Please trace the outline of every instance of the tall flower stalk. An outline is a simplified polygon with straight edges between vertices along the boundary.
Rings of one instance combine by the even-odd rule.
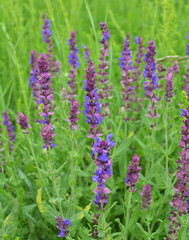
[[[128,229],[130,217],[130,212],[132,197],[132,193],[136,191],[136,186],[135,184],[139,181],[139,177],[141,168],[139,165],[140,156],[139,158],[137,154],[134,154],[133,158],[132,156],[132,160],[129,165],[127,175],[125,182],[127,187],[128,185],[129,189],[129,193],[128,195],[126,191],[125,194],[125,205],[128,196],[128,205],[125,207],[127,208],[126,213],[126,218],[125,225],[126,231],[124,235],[124,240],[127,240],[128,234]]]
[[[126,123],[129,120],[128,111],[131,111],[131,105],[133,101],[133,88],[134,90],[132,72],[133,68],[132,64],[132,59],[130,45],[130,36],[131,35],[127,34],[123,45],[123,49],[121,54],[122,56],[123,57],[119,58],[120,62],[119,66],[120,66],[122,73],[122,78],[121,83],[122,87],[121,91],[122,97],[123,102],[124,102],[125,117],[124,119]],[[138,74],[135,71],[136,75]]]
[[[37,92],[38,100],[39,98],[38,103],[40,106],[40,110],[39,115],[43,118],[40,122],[44,125],[42,130],[41,135],[43,137],[44,143],[44,147],[42,148],[50,149],[56,146],[53,141],[54,141],[54,129],[51,123],[51,117],[54,113],[54,107],[55,107],[52,103],[53,98],[54,100],[53,91],[51,86],[52,84],[51,77],[52,75],[50,71],[49,72],[49,67],[47,57],[47,56],[43,53],[39,55],[40,57],[38,60],[39,75],[38,80],[38,87],[39,87]]]
[[[71,34],[70,39],[68,41],[68,45],[70,46],[70,50],[68,58],[69,58],[68,62],[71,68],[69,74],[69,78],[68,85],[70,89],[70,92],[67,93],[67,97],[70,102],[74,101],[76,96],[76,90],[77,86],[76,77],[77,73],[76,69],[79,68],[79,62],[77,54],[78,56],[78,48],[76,46],[76,40],[75,42],[76,35],[75,31],[72,31]]]
[[[169,228],[170,229],[169,233],[168,240],[172,239],[176,239],[178,238],[178,234],[181,227],[181,225],[179,222],[177,214],[180,216],[187,215],[188,213],[188,203],[187,201],[189,189],[188,183],[189,181],[189,153],[188,155],[189,145],[188,137],[189,133],[189,109],[188,102],[185,110],[184,107],[184,103],[182,108],[181,109],[182,124],[181,127],[181,134],[180,143],[179,147],[183,150],[179,153],[180,157],[177,161],[178,165],[176,174],[177,180],[176,185],[175,183],[174,189],[175,193],[172,200],[170,204],[173,209],[170,213],[169,219],[170,223]],[[184,95],[186,103],[187,102],[186,95],[185,96]]]
[[[52,35],[50,27],[50,20],[45,18],[47,17],[45,15],[43,12],[42,18],[44,23],[42,27],[42,32],[44,42],[47,44],[47,57],[49,64],[49,69],[52,73],[53,72],[59,73],[60,71],[60,64],[58,60],[55,61],[53,52],[53,48],[52,39],[51,40]]]
[[[7,112],[7,111],[6,109],[3,113],[3,118],[2,116],[3,121],[3,125],[5,125],[6,126],[7,136],[9,140],[9,153],[11,153],[14,148],[14,145],[13,144],[15,140],[15,136],[16,136],[15,134],[14,127]]]
[[[95,69],[94,65],[92,61],[89,61],[88,66],[89,67],[85,70],[86,74],[84,77],[86,80],[82,81],[84,82],[84,88],[83,88],[86,92],[84,106],[85,107],[84,114],[86,117],[86,121],[90,126],[90,128],[88,138],[92,138],[95,139],[95,138],[103,135],[101,132],[103,131],[97,127],[101,122],[103,119],[101,115],[100,104],[98,101],[98,97],[96,85],[96,76]]]
[[[153,148],[155,139],[155,125],[156,127],[155,119],[159,117],[159,115],[157,112],[156,108],[156,104],[159,100],[155,92],[158,86],[158,79],[156,69],[156,64],[155,59],[156,51],[155,53],[156,48],[153,40],[152,40],[148,43],[148,47],[146,48],[146,52],[144,60],[145,64],[145,69],[143,74],[145,81],[142,83],[144,83],[144,87],[146,99],[150,102],[150,107],[148,111],[147,117],[152,118],[152,122],[151,126],[152,130],[152,147],[151,152],[152,156],[151,167],[151,172],[150,176],[152,177],[153,170],[154,164],[154,152]],[[148,162],[146,166],[146,175],[148,174],[150,163]]]
[[[108,201],[107,199],[110,192],[110,191],[105,185],[106,180],[110,178],[112,174],[112,162],[111,160],[109,151],[115,146],[114,140],[110,140],[113,136],[113,134],[109,134],[106,139],[106,141],[102,141],[100,138],[96,137],[96,140],[93,145],[91,155],[94,161],[97,166],[97,169],[93,177],[93,182],[97,182],[97,186],[94,191],[95,195],[95,199],[94,203],[97,205],[99,210],[103,210],[105,207]]]
[[[99,87],[99,97],[102,101],[101,102],[101,108],[103,109],[103,113],[102,115],[103,117],[107,117],[109,114],[110,113],[109,108],[108,106],[110,105],[108,101],[107,103],[107,99],[110,95],[111,86],[108,86],[108,74],[109,76],[108,67],[109,69],[108,64],[107,58],[109,54],[109,46],[110,32],[106,23],[101,22],[100,25],[102,33],[101,32],[102,38],[100,42],[101,44],[101,48],[99,62],[100,60],[98,76],[99,76],[99,85],[101,85],[101,87]]]
[[[138,46],[138,51],[136,55],[135,61],[135,65],[134,63],[132,72],[133,80],[133,85],[134,89],[133,90],[133,97],[135,102],[139,104],[142,100],[138,95],[140,91],[139,79],[141,75],[142,72],[141,71],[142,61],[144,53],[143,52],[144,47],[143,45],[143,41],[142,37],[135,37],[135,42]],[[141,107],[139,106],[138,106],[137,110]]]
[[[189,65],[187,65],[186,68],[186,73],[183,77],[185,85],[184,84],[183,90],[186,91],[188,98],[189,96]],[[187,36],[188,37],[186,37],[188,41],[187,45],[186,46],[186,55],[189,55],[189,32]]]

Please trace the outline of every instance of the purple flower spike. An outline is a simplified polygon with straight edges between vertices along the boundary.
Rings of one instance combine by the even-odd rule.
[[[134,64],[132,73],[133,75],[133,82],[135,90],[134,92],[133,90],[133,97],[135,102],[141,102],[141,98],[138,97],[137,95],[138,95],[140,91],[140,87],[138,81],[141,75],[141,68],[143,56],[144,55],[143,50],[144,46],[143,45],[143,41],[142,37],[135,37],[135,42],[138,46],[138,51],[136,55],[135,64]]]
[[[186,73],[183,77],[185,84],[183,88],[184,91],[186,91],[188,98],[189,96],[189,67],[187,64],[186,69]],[[187,50],[186,49],[186,54],[189,55],[189,32],[188,35],[186,38],[188,39],[188,43],[186,48]]]
[[[155,53],[156,48],[153,40],[152,40],[148,43],[148,47],[146,48],[147,54],[145,54],[145,59],[144,57],[145,64],[146,62],[145,69],[143,75],[144,75],[144,79],[146,79],[147,80],[143,82],[144,84],[144,86],[145,94],[148,100],[150,100],[151,104],[149,111],[149,112],[146,116],[150,118],[158,118],[159,116],[155,108],[156,107],[155,105],[158,101],[159,100],[155,94],[154,91],[158,86],[158,78],[157,76],[155,59],[156,51]]]
[[[71,36],[69,40],[68,41],[68,45],[70,46],[70,50],[68,58],[69,58],[68,63],[71,65],[69,66],[73,66],[73,68],[79,68],[79,63],[77,53],[78,55],[78,47],[77,49],[75,40],[76,36],[76,33],[77,32],[73,31],[71,32]]]
[[[51,87],[52,83],[51,79],[52,75],[50,71],[49,72],[49,67],[47,57],[47,56],[43,53],[39,55],[41,59],[38,59],[38,67],[39,71],[38,84],[37,98],[38,96],[38,105],[40,110],[39,114],[43,119],[39,121],[40,123],[44,124],[43,131],[42,129],[41,136],[43,137],[44,143],[44,148],[51,149],[51,148],[56,146],[53,142],[53,138],[55,135],[53,132],[54,130],[51,124],[51,117],[54,113],[54,108],[55,106],[51,103],[54,99],[53,93],[53,89]]]
[[[14,132],[14,127],[11,122],[10,119],[10,118],[7,113],[7,111],[6,109],[3,113],[3,118],[2,116],[3,121],[3,125],[5,125],[6,126],[7,134],[8,137],[10,142],[11,142],[9,145],[9,149],[11,152],[14,147],[11,143],[13,143],[15,140],[15,136],[16,136]]]
[[[133,70],[132,63],[132,58],[131,54],[132,52],[130,49],[130,34],[127,34],[123,45],[123,49],[121,54],[122,56],[123,57],[119,58],[120,62],[120,67],[122,70],[122,79],[121,83],[122,87],[122,90],[121,95],[122,93],[122,98],[125,104],[124,105],[125,110],[130,110],[131,108],[131,103],[133,100],[133,93],[134,93],[133,89],[134,89],[132,85],[133,81],[133,77],[131,75],[131,71]],[[125,120],[129,120],[129,117],[128,119]]]
[[[71,221],[68,219],[70,218],[68,218],[63,221],[61,216],[59,216],[55,219],[57,223],[56,226],[59,230],[60,230],[58,235],[57,236],[62,238],[67,237],[69,232],[68,227],[69,226],[71,226]]]
[[[17,121],[18,123],[21,127],[21,129],[25,130],[23,132],[24,134],[28,134],[29,132],[27,129],[32,127],[29,125],[29,118],[22,113],[20,113],[22,112],[18,113],[18,117]]]
[[[137,154],[134,154],[133,158],[132,156],[132,161],[131,161],[129,166],[128,169],[127,177],[125,181],[127,187],[128,185],[130,189],[130,192],[134,192],[136,191],[135,186],[135,185],[138,181],[139,180],[139,176],[141,168],[139,165],[140,156],[139,158]]]
[[[84,54],[85,58],[87,61],[87,62],[91,61],[90,54],[91,51],[84,45],[83,46],[84,50]]]
[[[91,155],[94,161],[97,166],[97,170],[95,172],[92,180],[98,184],[94,191],[95,195],[96,194],[94,203],[97,205],[99,210],[104,209],[108,201],[108,195],[110,191],[105,185],[106,180],[110,178],[112,174],[112,168],[111,170],[112,165],[112,161],[111,160],[109,151],[115,146],[114,140],[110,140],[113,136],[113,134],[109,134],[107,137],[106,141],[102,141],[101,139],[97,137],[96,140],[93,145]]]
[[[151,186],[147,184],[148,185],[143,186],[143,190],[144,191],[140,192],[142,199],[142,208],[144,211],[148,211],[148,210],[150,206],[152,201]]]
[[[77,123],[79,119],[78,120],[77,116],[81,111],[77,109],[79,109],[79,105],[77,100],[75,100],[71,103],[72,105],[70,108],[70,110],[69,117],[70,115],[69,119],[66,120],[71,123],[70,127],[72,130],[76,130],[78,129],[78,125]]]
[[[0,121],[0,174],[2,171],[1,167],[5,165],[6,165],[7,161],[5,159],[6,157],[4,153],[4,148],[3,144],[4,146],[4,141],[2,139],[2,126]],[[3,168],[3,171],[5,175],[6,173],[5,168]]]
[[[44,24],[42,27],[42,32],[44,42],[47,44],[47,52],[48,52],[47,56],[48,60],[49,68],[51,72],[55,72],[59,74],[60,68],[60,64],[58,60],[55,61],[53,53],[53,49],[52,38],[51,40],[52,35],[50,27],[50,20],[46,18],[45,14],[43,13],[42,17]]]
[[[177,61],[174,61],[173,66],[173,72],[176,74],[180,73],[179,72],[179,70],[180,66],[179,66]]]
[[[66,93],[67,96],[66,96],[69,101],[70,102],[74,101],[76,96],[76,87],[77,89],[76,82],[76,77],[77,73],[76,69],[79,68],[79,63],[77,53],[78,55],[78,47],[77,49],[75,40],[76,34],[74,30],[73,32],[72,30],[70,39],[68,41],[68,45],[70,46],[70,50],[68,58],[69,58],[68,62],[71,67],[69,75],[69,78],[68,85],[71,91]]]
[[[170,229],[169,234],[169,238],[166,239],[177,239],[179,230],[180,230],[181,226],[178,220],[177,214],[180,216],[187,214],[188,214],[188,196],[189,188],[188,184],[189,180],[189,153],[188,155],[189,145],[188,137],[189,133],[189,111],[188,107],[185,111],[185,109],[181,109],[182,112],[181,115],[184,119],[182,120],[181,131],[180,145],[178,146],[183,150],[179,153],[180,157],[177,161],[178,165],[176,174],[177,180],[176,185],[175,183],[174,189],[175,193],[171,202],[170,203],[173,209],[170,213],[169,219],[170,223],[169,228]]]
[[[90,128],[88,138],[95,138],[99,136],[102,136],[102,134],[100,134],[101,130],[99,129],[97,129],[99,124],[100,124],[103,119],[101,115],[100,107],[100,103],[98,101],[98,97],[97,90],[95,85],[96,81],[96,75],[94,65],[92,61],[89,61],[88,65],[88,69],[85,70],[86,74],[84,77],[86,80],[83,81],[84,83],[85,84],[83,89],[87,92],[86,96],[85,97],[84,107],[85,107],[84,113],[86,117],[86,121],[90,126]]]
[[[168,74],[166,79],[165,88],[165,93],[164,97],[165,101],[170,102],[171,102],[171,99],[174,95],[173,91],[174,89],[173,80],[173,76],[171,72],[169,73]]]
[[[30,86],[32,89],[32,91],[35,102],[37,102],[37,94],[36,94],[38,90],[37,81],[37,79],[39,75],[39,71],[37,61],[37,55],[35,50],[31,52],[30,61],[31,67],[30,76],[29,80]]]
[[[103,112],[102,116],[105,117],[109,115],[109,110],[108,106],[111,105],[104,99],[106,99],[110,96],[110,92],[112,89],[112,87],[108,86],[107,87],[108,81],[108,80],[107,76],[109,75],[108,70],[108,64],[107,59],[109,52],[109,47],[110,31],[108,31],[108,27],[106,23],[101,22],[100,24],[102,33],[101,32],[102,38],[100,42],[101,44],[100,58],[99,59],[100,63],[99,66],[99,70],[98,74],[100,78],[98,79],[101,86],[101,88],[99,88],[99,98],[102,99],[101,108],[102,106]]]
[[[46,124],[43,128],[41,134],[42,138],[43,136],[44,143],[44,147],[42,147],[47,149],[47,150],[51,149],[57,145],[53,143],[53,139],[55,135],[54,132],[53,134],[54,129],[51,124]]]

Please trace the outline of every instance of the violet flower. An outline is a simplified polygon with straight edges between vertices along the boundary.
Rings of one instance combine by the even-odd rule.
[[[70,218],[68,218],[63,221],[61,216],[57,216],[59,217],[55,218],[56,222],[57,222],[56,227],[60,230],[58,235],[57,236],[62,238],[67,237],[69,232],[68,227],[69,226],[71,226],[71,221],[68,219]]]
[[[135,65],[134,63],[132,72],[133,76],[133,82],[132,80],[134,87],[133,95],[134,101],[138,103],[142,101],[142,99],[137,96],[139,93],[140,89],[139,82],[138,82],[141,75],[141,68],[143,56],[144,55],[143,50],[144,46],[143,45],[143,41],[142,37],[135,37],[135,42],[138,46],[138,51],[136,55],[135,61]]]
[[[158,101],[158,99],[154,92],[155,89],[157,89],[158,83],[158,79],[157,75],[156,68],[155,58],[154,58],[156,54],[155,50],[156,48],[152,39],[148,44],[149,44],[147,48],[146,47],[147,54],[145,54],[144,62],[146,63],[144,73],[143,72],[145,81],[143,82],[144,84],[144,90],[146,91],[145,94],[147,98],[151,103],[149,111],[147,115],[146,116],[150,118],[158,118],[159,116],[155,108],[156,107],[155,105]]]
[[[142,198],[142,208],[144,211],[148,211],[148,210],[150,206],[152,201],[151,186],[147,184],[144,186],[143,187],[142,193],[141,191],[140,194]]]
[[[84,45],[83,46],[84,50],[84,54],[85,58],[87,60],[87,64],[90,60],[91,61],[90,55],[91,51]]]
[[[110,140],[113,136],[113,134],[109,134],[106,139],[106,141],[102,141],[100,138],[96,137],[96,140],[93,145],[91,155],[94,161],[97,166],[97,170],[95,172],[92,180],[98,184],[94,191],[95,195],[96,194],[94,203],[97,205],[99,210],[104,209],[108,201],[107,199],[110,192],[110,191],[105,185],[106,180],[110,178],[112,174],[112,168],[111,170],[112,165],[112,161],[111,160],[109,151],[115,146],[114,140]]]
[[[182,126],[181,124],[181,134],[180,143],[179,147],[183,150],[179,153],[180,157],[177,161],[178,165],[176,174],[177,180],[176,185],[175,183],[174,189],[175,193],[171,202],[170,203],[173,209],[170,213],[169,219],[170,223],[169,227],[170,231],[169,232],[169,237],[166,239],[177,239],[179,230],[181,226],[178,220],[177,214],[180,216],[184,215],[188,213],[188,204],[187,200],[188,196],[189,188],[188,184],[189,180],[189,156],[188,152],[189,148],[189,142],[188,138],[189,132],[189,108],[185,109],[181,109],[182,112],[181,117],[185,118],[182,120],[183,124]]]
[[[72,130],[76,130],[78,129],[78,125],[77,123],[79,119],[78,120],[77,116],[81,111],[77,109],[79,109],[79,105],[77,100],[75,100],[71,103],[72,105],[70,108],[70,110],[69,117],[70,115],[69,119],[66,120],[71,123],[70,127]]]
[[[39,88],[37,93],[38,99],[39,97],[38,103],[40,106],[41,112],[40,110],[39,115],[43,117],[43,120],[41,120],[41,123],[44,124],[43,130],[42,130],[41,134],[45,143],[44,148],[48,148],[49,147],[51,148],[56,146],[53,142],[53,137],[56,135],[53,133],[54,129],[51,123],[51,117],[54,113],[54,107],[52,104],[52,100],[54,99],[53,92],[52,87],[51,89],[52,81],[50,81],[51,77],[51,72],[49,72],[49,68],[48,61],[46,55],[42,53],[42,54],[39,55],[41,59],[38,59],[38,66],[40,74],[39,76],[38,83]]]
[[[96,85],[95,86],[96,80],[96,76],[95,69],[94,65],[92,61],[89,61],[88,65],[88,69],[85,70],[86,74],[84,77],[86,80],[83,81],[84,83],[85,84],[83,89],[88,93],[85,96],[84,106],[85,108],[84,113],[86,116],[86,121],[90,126],[90,128],[88,138],[94,138],[104,135],[100,133],[101,131],[102,130],[98,129],[98,125],[100,124],[103,119],[101,115],[100,107],[100,103],[98,101],[98,97]]]
[[[173,76],[171,72],[170,71],[167,75],[165,86],[165,93],[164,97],[165,101],[170,102],[171,102],[171,99],[174,95],[173,91],[174,89],[173,80]]]
[[[37,81],[37,79],[39,75],[39,71],[37,61],[37,54],[35,50],[34,49],[31,53],[30,60],[31,68],[29,82],[30,82],[30,86],[32,89],[32,91],[35,102],[37,102],[37,96],[36,94],[38,90]]]
[[[133,158],[132,156],[132,161],[131,161],[129,166],[128,169],[127,177],[125,181],[127,187],[128,185],[130,189],[130,192],[134,192],[136,191],[135,186],[137,185],[135,185],[138,181],[139,180],[139,176],[141,168],[139,165],[140,156],[139,158],[137,154],[134,154]]]
[[[18,123],[21,127],[21,129],[25,130],[23,132],[24,134],[28,134],[29,133],[28,129],[32,127],[29,125],[29,118],[22,113],[20,113],[22,112],[18,113],[18,117],[17,121]]]
[[[48,51],[47,57],[48,59],[49,69],[51,72],[55,71],[57,73],[61,72],[60,71],[60,64],[58,60],[55,61],[53,53],[53,46],[51,37],[52,35],[50,27],[50,20],[46,18],[45,14],[43,13],[42,17],[44,24],[42,27],[42,32],[44,42],[47,44],[47,53]]]
[[[97,226],[98,226],[98,222],[99,220],[100,214],[95,214],[93,219],[92,220],[93,225],[94,227],[93,231],[91,235],[93,238],[98,239],[99,237],[99,235],[97,234],[99,234]]]
[[[165,78],[165,74],[166,70],[165,66],[163,64],[159,64],[161,65],[158,65],[157,70],[158,74],[157,75],[158,79],[157,88],[160,89],[161,89],[163,85],[161,84],[161,80]],[[159,101],[161,99],[159,96]]]
[[[72,30],[70,39],[68,41],[68,45],[70,46],[70,50],[68,58],[69,58],[68,62],[71,67],[69,75],[69,78],[68,85],[71,91],[67,93],[67,97],[70,102],[74,101],[74,100],[76,96],[76,77],[77,73],[76,69],[79,68],[79,63],[77,53],[78,55],[78,47],[77,49],[75,40],[76,34],[74,30],[73,32]]]
[[[3,118],[2,116],[3,121],[3,125],[5,125],[6,126],[7,134],[8,137],[10,142],[9,145],[9,149],[11,152],[14,147],[13,144],[10,143],[13,143],[15,140],[15,136],[16,136],[14,132],[14,127],[11,122],[10,119],[10,118],[7,113],[7,111],[6,109],[3,113]]]
[[[127,34],[123,45],[123,49],[121,54],[122,56],[120,59],[119,57],[120,63],[119,65],[122,70],[122,80],[121,82],[122,88],[121,92],[123,101],[124,101],[124,107],[126,111],[129,110],[131,110],[131,104],[133,101],[133,90],[134,88],[132,84],[133,82],[133,77],[131,76],[131,72],[133,69],[132,62],[132,58],[131,54],[132,52],[130,49],[130,34]],[[126,120],[125,118],[126,121],[129,120],[129,116]]]
[[[177,61],[174,61],[173,66],[173,72],[176,74],[180,73],[179,72],[179,70],[180,66],[179,66]]]
[[[183,90],[185,90],[187,94],[188,98],[189,96],[189,67],[187,64],[186,69],[186,73],[183,77],[185,85],[184,84]],[[186,48],[186,55],[189,55],[189,34],[189,32],[187,37],[186,37],[188,40],[188,42]]]
[[[108,86],[107,87],[108,80],[107,76],[109,75],[108,70],[108,64],[107,59],[109,51],[109,47],[110,31],[108,31],[108,27],[106,23],[101,22],[100,24],[102,33],[101,31],[102,38],[100,42],[101,44],[101,48],[99,61],[100,61],[98,74],[100,78],[98,79],[99,81],[99,85],[101,85],[101,88],[99,88],[99,98],[102,99],[101,106],[103,110],[103,112],[102,116],[104,117],[108,116],[110,111],[109,110],[108,106],[111,105],[104,99],[106,99],[110,96],[110,92],[112,87]]]
[[[0,174],[3,170],[4,174],[6,174],[4,167],[2,170],[1,167],[3,167],[5,164],[6,166],[7,161],[5,159],[4,148],[3,144],[4,146],[4,141],[2,139],[2,132],[1,121],[0,124],[0,161],[1,159],[0,164]]]

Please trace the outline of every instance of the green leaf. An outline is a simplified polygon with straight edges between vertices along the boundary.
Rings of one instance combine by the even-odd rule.
[[[4,229],[4,233],[8,235],[8,236],[12,238],[15,237],[16,231],[17,231],[18,221],[18,200],[15,200],[13,206],[11,213],[6,217],[3,223]]]
[[[133,230],[139,217],[139,207],[137,207],[133,209],[129,223],[128,229],[131,231]]]
[[[156,181],[158,185],[159,189],[165,189],[167,188],[166,183],[165,173],[164,169],[160,164],[156,164],[156,174],[155,178],[156,176]]]
[[[156,231],[157,232],[155,232],[152,234],[151,235],[152,238],[155,238],[164,230],[165,226],[165,221],[167,220],[165,220],[161,222],[160,225]]]
[[[148,232],[145,231],[140,223],[136,223],[136,227],[134,233],[136,237],[139,237],[136,239],[141,239],[139,240],[145,239],[146,240],[148,236]]]

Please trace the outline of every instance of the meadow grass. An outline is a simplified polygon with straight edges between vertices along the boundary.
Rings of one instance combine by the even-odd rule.
[[[83,103],[85,93],[83,89],[84,71],[87,67],[82,48],[83,43],[91,50],[91,56],[97,70],[101,37],[99,23],[104,20],[108,25],[111,34],[109,64],[109,82],[114,86],[113,95],[110,99],[110,116],[104,119],[101,126],[105,136],[113,132],[116,145],[111,152],[113,163],[113,177],[107,182],[107,186],[111,191],[105,213],[99,224],[100,239],[112,239],[123,240],[125,235],[125,220],[130,210],[130,218],[127,224],[127,239],[163,239],[167,236],[169,223],[168,218],[171,208],[169,203],[174,192],[176,161],[178,157],[181,119],[180,112],[181,92],[184,84],[182,76],[186,73],[186,60],[180,60],[180,73],[174,77],[174,91],[175,95],[169,107],[168,122],[165,113],[165,102],[161,101],[157,108],[160,117],[157,121],[156,133],[152,144],[151,120],[145,116],[148,109],[148,103],[135,115],[140,119],[135,122],[128,122],[125,135],[123,116],[119,111],[123,103],[121,97],[121,72],[118,59],[121,53],[123,42],[127,33],[131,33],[131,49],[135,55],[137,48],[133,38],[140,35],[143,39],[145,48],[148,42],[153,39],[157,48],[156,60],[168,56],[185,57],[189,17],[189,2],[185,0],[121,0],[117,1],[109,0],[50,0],[38,1],[9,0],[0,2],[0,114],[7,108],[11,119],[16,128],[16,139],[12,155],[9,153],[5,127],[3,126],[3,138],[7,163],[6,170],[8,177],[0,174],[0,236],[4,239],[57,239],[56,218],[60,213],[65,218],[70,217],[72,222],[68,239],[93,239],[90,235],[92,227],[92,216],[98,212],[93,202],[95,183],[91,182],[96,166],[90,156],[92,140],[86,138],[88,126],[83,115]],[[61,74],[53,79],[54,83],[56,107],[54,116],[55,140],[57,146],[53,150],[50,157],[43,148],[43,142],[40,135],[41,127],[34,121],[38,116],[33,99],[32,92],[28,81],[30,70],[29,58],[31,51],[35,49],[37,53],[46,52],[46,46],[42,38],[41,31],[43,23],[41,16],[43,12],[51,22],[52,35],[55,58],[59,60],[61,65]],[[61,95],[62,87],[67,88],[69,69],[68,59],[69,49],[67,42],[72,30],[76,30],[76,42],[79,49],[79,57],[80,65],[77,76],[77,93],[81,112],[79,116],[79,129],[76,134],[72,133],[67,122],[69,106],[63,99]],[[125,181],[128,165],[135,152],[141,157],[140,164],[142,171],[137,188],[137,193],[132,195],[132,204],[128,203],[130,194],[125,190]],[[144,184],[150,184],[152,189],[152,207],[146,216],[140,207],[141,201],[140,193]],[[28,138],[22,133],[16,121],[18,111],[22,112],[29,117],[32,130]],[[182,218],[183,223],[178,239],[184,240],[189,239],[189,231],[187,231],[187,219]],[[172,172],[167,178],[165,161],[167,154],[169,159],[169,167]],[[154,166],[144,171],[154,157]],[[165,67],[172,66],[172,61],[164,61]],[[167,128],[167,149],[166,151],[165,134]],[[70,197],[71,188],[74,188],[72,200]],[[163,89],[160,93],[162,99],[164,94]],[[142,75],[139,84],[143,85]],[[142,89],[140,96],[145,95]]]

